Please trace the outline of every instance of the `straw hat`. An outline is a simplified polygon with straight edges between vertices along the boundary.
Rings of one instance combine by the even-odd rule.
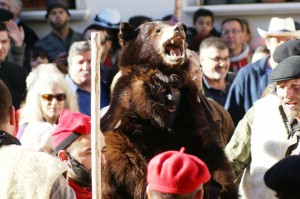
[[[270,22],[268,31],[265,31],[259,28],[257,28],[259,34],[262,38],[266,38],[274,36],[290,36],[298,38],[300,38],[300,31],[296,31],[294,20],[290,17],[283,19],[275,17],[273,17]]]

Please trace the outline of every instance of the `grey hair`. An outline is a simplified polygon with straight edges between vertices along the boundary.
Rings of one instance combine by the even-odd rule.
[[[84,53],[91,50],[91,46],[89,41],[77,41],[79,42],[74,42],[71,46],[69,50],[68,57],[68,64],[71,65],[72,59],[72,57],[79,54],[80,53]]]

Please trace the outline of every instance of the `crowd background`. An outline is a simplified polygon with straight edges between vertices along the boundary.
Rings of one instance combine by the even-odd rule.
[[[175,1],[173,0],[162,1],[158,0],[149,1],[131,0],[129,2],[121,0],[101,0],[97,4],[92,0],[76,0],[76,3],[82,8],[79,8],[81,14],[73,14],[71,9],[71,13],[73,16],[71,20],[71,26],[82,32],[86,26],[92,22],[95,15],[100,13],[105,7],[107,7],[119,10],[121,15],[122,21],[128,21],[129,18],[136,15],[145,15],[150,17],[153,19],[159,19],[168,14],[172,13],[174,9],[174,5]],[[271,13],[282,13],[275,16],[282,18],[291,17],[296,21],[300,21],[300,17],[298,13],[296,13],[300,5],[296,3],[282,3],[285,5],[280,4],[274,8],[275,4],[271,3],[261,7],[260,3],[256,3],[257,6],[261,8],[266,7],[263,11],[259,12],[254,10],[248,10],[247,12],[237,10],[248,8],[250,6],[243,4],[235,4],[235,6],[239,6],[236,11],[234,16],[247,19],[252,27],[254,37],[258,36],[256,29],[258,27],[263,29],[267,29],[271,18],[275,15]],[[45,11],[36,11],[26,11],[21,14],[21,18],[26,21],[27,24],[35,30],[40,38],[49,32],[49,26],[46,24],[44,19]],[[218,5],[217,7],[222,6],[222,9],[218,9],[215,5],[209,6],[202,6],[213,11],[215,15],[215,27],[220,30],[222,20],[231,16],[233,12],[231,8],[232,4],[225,5]],[[183,5],[182,20],[186,25],[191,26],[192,24],[194,12],[201,7],[195,6],[189,7],[190,0],[184,0]],[[249,14],[255,12],[259,14]]]

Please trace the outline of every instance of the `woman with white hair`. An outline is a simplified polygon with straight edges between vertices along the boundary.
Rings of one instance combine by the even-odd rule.
[[[23,146],[36,150],[51,153],[54,151],[51,135],[58,121],[59,116],[63,108],[68,109],[73,112],[78,112],[77,98],[76,95],[69,86],[62,73],[55,71],[45,73],[39,73],[40,75],[38,79],[33,81],[28,89],[26,100],[21,110],[19,121],[19,129],[17,135],[17,137],[21,142]]]

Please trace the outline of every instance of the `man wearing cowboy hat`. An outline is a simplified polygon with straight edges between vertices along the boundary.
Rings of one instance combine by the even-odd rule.
[[[267,48],[270,50],[270,55],[246,66],[241,69],[237,75],[229,91],[225,105],[225,107],[231,115],[236,126],[240,120],[241,120],[247,111],[254,103],[257,100],[261,97],[263,91],[269,83],[268,77],[272,70],[276,67],[277,63],[273,60],[273,53],[278,46],[283,43],[291,39],[300,38],[300,31],[296,31],[293,18],[289,18],[281,19],[282,18],[273,17],[270,22],[268,32],[258,28],[258,32],[263,39],[264,37]]]
[[[282,159],[287,156],[300,154],[299,140],[300,136],[300,56],[288,56],[275,67],[269,76],[270,82],[276,84],[276,94],[270,94],[256,101],[253,106],[249,109],[244,117],[239,123],[230,141],[226,147],[225,152],[229,160],[232,164],[237,180],[241,180],[239,187],[240,193],[243,199],[252,199],[256,198],[263,199],[275,199],[275,192],[265,186],[263,179],[264,175],[268,168],[269,168]]]

